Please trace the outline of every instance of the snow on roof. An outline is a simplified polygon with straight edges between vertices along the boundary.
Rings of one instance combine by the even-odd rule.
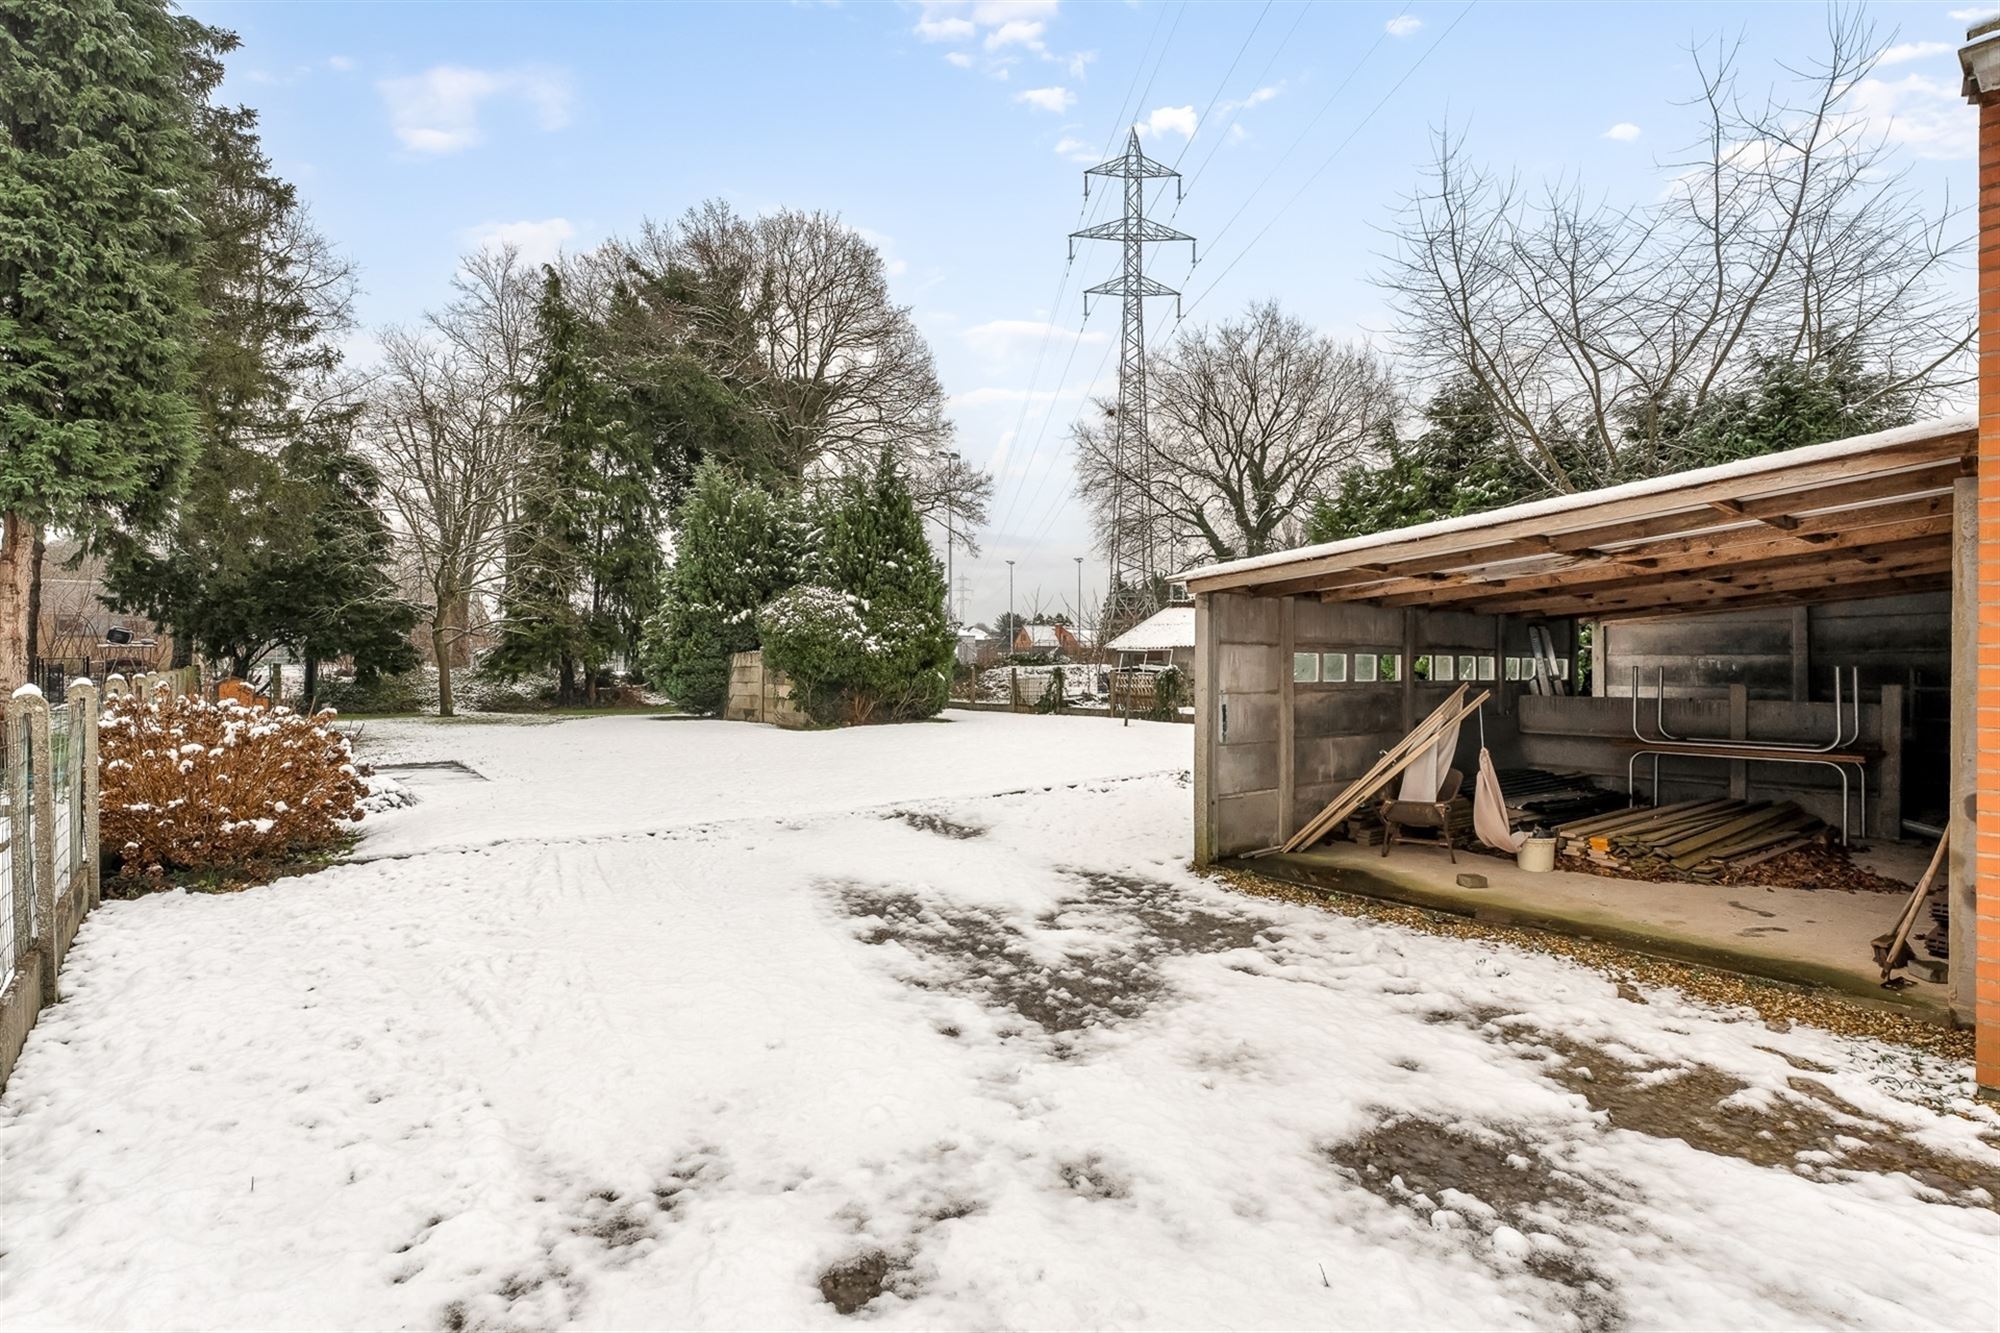
[[[1063,646],[1064,640],[1061,631],[1064,627],[1049,623],[1024,625],[1020,628],[1027,633],[1029,644],[1038,647],[1056,647]]]
[[[1153,651],[1195,646],[1195,613],[1192,605],[1176,605],[1164,608],[1111,641],[1107,646],[1108,650],[1126,652]]]
[[[1918,443],[1932,438],[1977,431],[1977,415],[1963,412],[1852,438],[1760,455],[1700,469],[1664,475],[1600,489],[1560,495],[1536,501],[1346,539],[1193,568],[1170,576],[1174,581],[1194,582],[1286,566],[1297,562],[1476,530],[1504,522],[1558,517],[1571,510],[1677,491],[1708,483],[1758,476]]]

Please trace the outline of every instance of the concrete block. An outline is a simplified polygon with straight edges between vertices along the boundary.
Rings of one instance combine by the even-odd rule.
[[[1276,692],[1279,687],[1281,653],[1275,644],[1268,645],[1233,642],[1225,639],[1220,646],[1218,677],[1219,688],[1232,694],[1244,692]],[[1287,661],[1283,667],[1288,670],[1290,665]]]
[[[1276,788],[1278,784],[1278,746],[1274,741],[1269,743],[1224,745],[1217,748],[1217,791],[1221,796]]]
[[[1219,643],[1226,646],[1233,644],[1276,644],[1279,639],[1278,599],[1253,597],[1245,594],[1219,593],[1214,595],[1212,620]]]
[[[1219,857],[1236,855],[1274,845],[1279,841],[1276,796],[1274,790],[1259,793],[1221,797],[1216,803],[1216,845],[1214,854]]]
[[[1217,743],[1229,745],[1277,741],[1278,735],[1279,699],[1277,693],[1231,693],[1227,699],[1227,736],[1217,735]]]

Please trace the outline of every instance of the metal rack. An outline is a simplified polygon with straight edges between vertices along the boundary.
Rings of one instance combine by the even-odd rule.
[[[1861,730],[1861,705],[1858,667],[1847,668],[1851,685],[1851,734],[1843,695],[1842,668],[1834,668],[1834,735],[1827,743],[1752,741],[1748,739],[1674,736],[1664,722],[1664,668],[1657,671],[1654,692],[1656,737],[1643,732],[1640,721],[1641,681],[1639,667],[1632,667],[1632,752],[1628,760],[1628,797],[1636,804],[1636,765],[1641,756],[1652,756],[1652,800],[1658,805],[1660,785],[1660,760],[1667,756],[1726,759],[1731,761],[1805,764],[1833,769],[1841,779],[1841,840],[1849,842],[1850,768],[1859,781],[1859,836],[1867,837],[1867,755],[1841,749],[1858,741]]]

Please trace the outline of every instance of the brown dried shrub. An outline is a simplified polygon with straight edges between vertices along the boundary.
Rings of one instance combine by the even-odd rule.
[[[341,844],[347,823],[362,818],[361,800],[369,794],[346,739],[333,729],[331,710],[309,718],[284,707],[254,707],[186,698],[116,699],[105,709],[100,730],[102,844],[120,857],[123,878],[160,881],[179,871],[237,882],[267,879],[289,863]]]

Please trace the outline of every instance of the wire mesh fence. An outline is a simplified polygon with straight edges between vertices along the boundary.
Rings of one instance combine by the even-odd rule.
[[[9,994],[26,957],[37,948],[46,954],[45,986],[49,986],[67,940],[95,895],[96,879],[95,745],[98,693],[90,681],[72,681],[66,702],[53,708],[37,691],[23,691],[8,701],[0,721],[0,889],[6,905],[0,912],[0,993]]]

